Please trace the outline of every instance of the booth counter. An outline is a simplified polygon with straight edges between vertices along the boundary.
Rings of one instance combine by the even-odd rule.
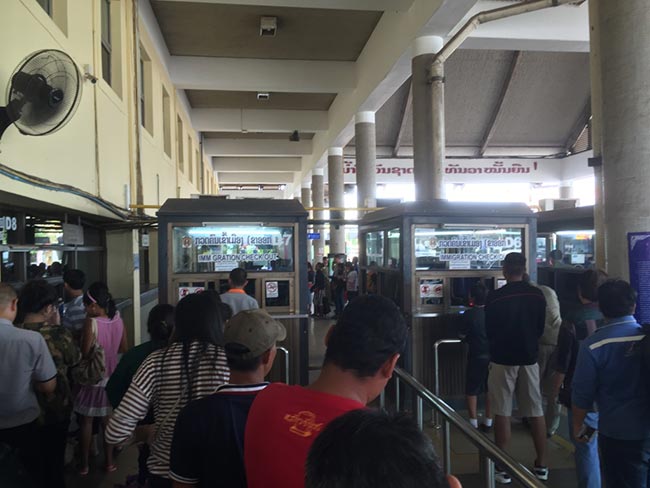
[[[300,264],[306,262],[306,220],[308,214],[300,203],[294,200],[249,199],[235,200],[211,197],[202,197],[195,199],[170,199],[159,209],[159,262],[160,302],[175,304],[185,295],[206,290],[213,290],[222,293],[228,290],[228,276],[231,270],[238,267],[246,269],[249,281],[245,291],[257,300],[259,306],[285,324],[288,338],[280,345],[289,351],[289,377],[291,383],[305,384],[308,379],[307,325],[309,306],[309,295],[306,282],[306,272]],[[283,370],[271,378],[279,380],[284,378],[287,372]],[[279,355],[275,369],[284,369]]]
[[[441,339],[457,338],[458,323],[460,316],[469,304],[468,291],[476,281],[482,281],[490,290],[505,285],[501,268],[501,260],[508,252],[523,252],[527,257],[531,279],[536,277],[535,253],[536,223],[535,214],[524,204],[484,203],[462,203],[435,200],[428,202],[404,203],[364,215],[359,229],[362,284],[365,292],[376,293],[389,297],[400,306],[411,329],[410,343],[402,364],[430,389],[434,390],[436,374],[439,376],[442,395],[461,395],[464,387],[464,360],[460,348],[449,347],[441,351],[439,372],[434,369],[433,350],[435,342]]]

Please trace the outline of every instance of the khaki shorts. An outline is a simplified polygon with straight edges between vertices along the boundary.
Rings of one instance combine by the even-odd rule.
[[[491,362],[489,365],[488,392],[492,410],[495,415],[510,417],[512,415],[513,395],[516,390],[519,413],[522,417],[544,417],[540,387],[539,370],[538,364],[522,366],[503,365]]]

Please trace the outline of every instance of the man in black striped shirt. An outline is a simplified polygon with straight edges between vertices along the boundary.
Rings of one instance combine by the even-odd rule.
[[[286,333],[284,326],[275,320],[264,310],[256,309],[239,312],[226,324],[224,333],[225,349],[230,372],[230,382],[217,388],[215,393],[199,400],[192,402],[182,409],[177,419],[172,443],[169,474],[175,488],[194,486],[225,486],[231,488],[247,488],[243,454],[243,443],[246,420],[253,401],[258,393],[269,384],[263,380],[271,369],[276,353],[276,341],[284,340]]]

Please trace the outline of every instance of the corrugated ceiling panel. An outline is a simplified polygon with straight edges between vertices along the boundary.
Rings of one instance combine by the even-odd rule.
[[[491,146],[564,146],[576,122],[582,113],[590,98],[589,55],[585,53],[566,53],[524,52],[497,122]]]
[[[445,86],[446,122],[447,146],[478,146],[483,139],[488,123],[495,108],[511,63],[513,53],[509,51],[471,50],[460,50],[453,54],[446,64],[445,71],[446,82]]]

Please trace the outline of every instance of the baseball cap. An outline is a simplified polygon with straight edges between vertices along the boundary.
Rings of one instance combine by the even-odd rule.
[[[274,319],[265,311],[260,309],[242,311],[235,315],[226,323],[224,331],[224,342],[227,350],[230,344],[236,344],[245,347],[249,351],[239,355],[243,359],[252,359],[260,356],[266,351],[275,345],[277,341],[283,341],[286,337],[286,329],[281,323]]]

